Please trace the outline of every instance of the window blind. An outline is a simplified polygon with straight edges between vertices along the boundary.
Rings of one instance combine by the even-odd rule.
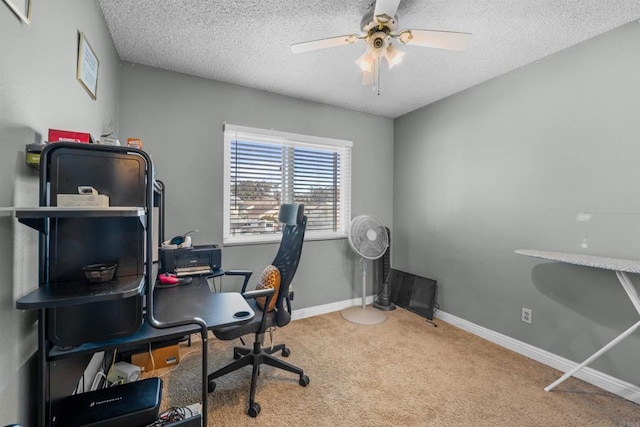
[[[350,189],[351,143],[347,141],[305,136],[253,129],[226,126],[225,131],[225,222],[224,243],[279,240],[281,231],[277,216],[281,203],[301,203],[305,205],[305,214],[308,218],[306,237],[311,238],[332,238],[345,236],[350,216]]]

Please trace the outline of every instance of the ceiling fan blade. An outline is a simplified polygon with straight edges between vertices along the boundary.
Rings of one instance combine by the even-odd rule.
[[[400,1],[401,0],[377,0],[375,4],[374,17],[383,15],[387,15],[391,19],[395,17]]]
[[[404,30],[396,36],[403,44],[428,47],[460,51],[466,48],[471,38],[471,33],[455,32],[428,30]]]
[[[352,34],[350,35],[346,35],[323,39],[293,44],[291,46],[291,51],[294,53],[302,53],[328,48],[351,44],[358,40],[359,36]]]

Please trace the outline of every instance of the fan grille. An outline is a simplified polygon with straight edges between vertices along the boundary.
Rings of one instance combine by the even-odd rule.
[[[361,256],[368,259],[376,259],[382,256],[388,247],[388,236],[385,227],[380,221],[373,217],[366,215],[361,215],[354,218],[350,224],[348,236],[349,243],[353,250]]]

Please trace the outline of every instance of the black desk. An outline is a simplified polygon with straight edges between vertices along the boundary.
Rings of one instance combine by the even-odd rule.
[[[155,320],[168,324],[185,321],[198,317],[204,320],[209,329],[236,324],[246,323],[253,318],[255,314],[240,293],[217,293],[211,292],[206,279],[202,277],[194,277],[193,282],[187,285],[170,288],[156,288],[154,292],[154,304],[153,308]],[[194,333],[199,333],[201,329],[197,324],[189,324],[159,329],[152,326],[146,317],[143,323],[134,334],[125,337],[97,342],[86,343],[70,349],[62,349],[57,346],[51,348],[46,358],[50,361],[116,348],[120,351],[136,348],[143,344],[177,338]],[[234,317],[234,314],[241,311],[249,312],[248,316],[242,318]]]
[[[194,277],[191,284],[166,288],[156,288],[154,292],[154,316],[158,321],[170,323],[187,320],[198,317],[205,321],[209,329],[232,325],[245,323],[253,318],[255,314],[241,294],[228,292],[222,293],[215,293],[211,291],[207,281],[204,277]],[[195,327],[193,332],[197,332],[199,328]],[[238,313],[245,313],[239,316]]]
[[[155,327],[161,327],[158,331],[173,335],[172,330],[190,326],[194,328],[193,332],[200,332],[202,339],[202,407],[201,424],[206,426],[208,409],[207,400],[207,380],[208,370],[207,355],[208,342],[207,331],[203,328],[211,329],[219,327],[245,323],[251,320],[256,315],[240,293],[216,293],[212,292],[206,279],[202,276],[193,277],[192,283],[168,288],[156,288],[153,292],[151,324]],[[221,270],[217,270],[213,276],[220,276],[225,273]],[[181,326],[169,326],[174,323]],[[186,322],[194,322],[190,324]]]
[[[138,348],[142,344],[151,343],[181,337],[194,333],[203,334],[203,328],[193,320],[198,318],[204,321],[208,329],[245,323],[251,320],[256,315],[241,294],[233,292],[217,293],[211,291],[206,278],[194,277],[191,284],[169,288],[156,288],[153,292],[153,321],[147,314],[140,328],[132,335],[115,339],[83,344],[66,350],[54,345],[46,355],[49,362],[82,355],[89,355],[96,352],[116,348],[120,351]],[[201,416],[202,424],[207,425],[207,338],[205,333],[202,343],[202,404],[203,412]],[[225,274],[220,270],[219,275]]]

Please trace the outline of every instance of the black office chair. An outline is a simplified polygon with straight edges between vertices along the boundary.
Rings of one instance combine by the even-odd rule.
[[[290,351],[284,344],[279,344],[272,347],[263,348],[264,335],[268,328],[275,326],[282,327],[289,323],[291,318],[291,304],[289,294],[289,287],[299,263],[307,221],[302,204],[283,204],[280,209],[279,220],[284,225],[283,234],[278,252],[272,264],[277,268],[280,274],[280,283],[279,290],[276,296],[273,288],[249,291],[245,290],[252,272],[248,271],[232,270],[224,272],[228,275],[239,275],[244,276],[244,282],[242,286],[242,293],[257,315],[249,323],[237,326],[232,326],[213,330],[214,335],[221,340],[230,340],[242,337],[247,334],[255,334],[253,348],[239,347],[234,347],[234,362],[208,375],[208,392],[214,392],[216,385],[214,379],[249,365],[253,366],[248,413],[252,417],[256,417],[260,412],[260,406],[255,400],[256,385],[261,364],[265,364],[294,373],[299,374],[299,384],[306,387],[309,383],[309,379],[302,369],[276,358],[272,354],[280,351],[283,357],[289,357]],[[272,298],[276,297],[275,308],[271,311],[263,310],[255,298],[266,298],[266,303],[262,304],[266,309],[270,305]]]

